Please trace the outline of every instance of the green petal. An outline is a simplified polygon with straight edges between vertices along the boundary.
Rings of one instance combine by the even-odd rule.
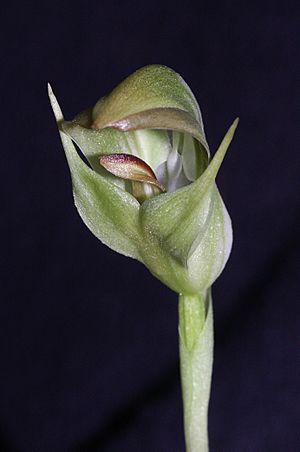
[[[105,244],[119,253],[141,260],[138,250],[139,238],[138,220],[139,204],[133,196],[118,187],[88,167],[79,156],[71,140],[61,129],[61,124],[63,121],[63,116],[57,101],[49,85],[49,94],[50,100],[60,133],[62,142],[68,162],[72,178],[75,204],[81,217],[91,232]]]
[[[140,69],[131,75],[119,85],[108,95],[101,98],[93,109],[89,109],[81,113],[72,121],[63,123],[62,128],[78,145],[95,171],[104,175],[103,170],[100,166],[98,158],[100,154],[124,153],[135,155],[148,163],[154,171],[159,165],[166,161],[170,150],[170,141],[166,130],[178,132],[190,137],[191,142],[187,158],[183,158],[185,163],[192,159],[197,169],[197,175],[202,174],[208,163],[209,150],[205,137],[201,115],[198,105],[191,91],[179,74],[164,66],[154,65]],[[111,180],[120,185],[117,181]]]
[[[115,121],[147,110],[158,108],[176,108],[188,112],[198,121],[202,128],[202,132],[204,135],[200,110],[193,94],[180,75],[169,68],[159,65],[150,65],[138,70],[127,78],[121,83],[107,96],[101,99],[94,108],[93,113],[93,117],[94,123],[97,128],[102,128]]]
[[[198,143],[192,149],[196,146],[199,155],[195,157],[201,173],[208,165],[209,149],[205,136],[201,114],[198,104],[192,92],[181,76],[169,68],[158,65],[150,65],[137,71],[126,79],[111,92],[108,96],[101,98],[94,108],[92,115],[92,127],[99,130],[109,127],[125,132],[149,129],[160,130],[171,130],[194,136]],[[153,167],[152,161],[146,160],[144,155],[138,155]],[[161,151],[151,148],[154,154]]]
[[[198,242],[207,229],[210,218],[214,211],[214,206],[215,198],[214,194],[215,188],[214,181],[235,131],[238,121],[236,120],[228,131],[213,159],[201,177],[188,186],[171,193],[163,194],[147,201],[142,205],[140,213],[142,229],[145,236],[155,246],[160,246],[164,252],[170,255],[183,266],[187,267],[189,258],[199,245]]]

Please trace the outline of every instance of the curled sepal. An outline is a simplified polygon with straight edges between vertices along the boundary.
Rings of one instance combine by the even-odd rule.
[[[208,288],[216,279],[227,260],[231,246],[232,236],[229,217],[215,185],[215,179],[229,145],[233,137],[238,121],[237,119],[228,131],[214,157],[201,177],[191,184],[172,193],[167,193],[149,200],[142,205],[140,212],[140,220],[143,233],[146,252],[143,256],[144,262],[154,274],[175,291],[190,293]]]
[[[168,67],[161,65],[150,65],[142,68],[133,73],[122,82],[108,95],[98,101],[93,110],[93,128],[101,129],[116,121],[141,112],[158,108],[173,108],[185,111],[191,114],[199,124],[202,132],[204,134],[200,110],[196,100],[190,89],[180,75]]]
[[[168,131],[172,131],[183,136],[185,141],[189,138],[190,142],[189,146],[185,146],[189,153],[183,152],[183,160],[184,168],[188,170],[192,166],[186,162],[194,162],[193,173],[201,174],[208,165],[209,150],[204,131],[200,109],[192,92],[180,75],[169,68],[159,65],[152,65],[139,69],[128,77],[109,94],[101,98],[94,107],[88,109],[77,115],[73,121],[62,122],[62,128],[80,148],[95,171],[103,174],[98,158],[99,154],[124,153],[136,155],[143,159],[155,170],[167,160],[170,150]]]
[[[60,133],[62,142],[70,169],[73,185],[73,191],[75,204],[80,215],[84,222],[94,235],[98,238],[105,244],[119,253],[141,260],[138,250],[139,241],[138,224],[138,218],[139,204],[135,198],[131,195],[92,170],[85,164],[78,154],[71,140],[65,133],[61,131],[61,124],[63,120],[63,116],[57,101],[49,85],[49,94],[50,100]]]
[[[210,150],[206,141],[200,109],[192,92],[181,76],[171,69],[161,65],[150,65],[136,71],[119,84],[112,92],[98,101],[91,114],[91,122],[90,127],[99,131],[107,128],[111,128],[125,132],[134,132],[144,130],[170,130],[190,135],[197,141],[196,147],[202,161],[202,165],[206,167]],[[149,164],[153,165],[150,160]]]

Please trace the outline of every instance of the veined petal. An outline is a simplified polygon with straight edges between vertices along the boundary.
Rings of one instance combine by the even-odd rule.
[[[141,225],[145,237],[149,240],[150,246],[154,244],[159,247],[179,262],[182,266],[187,267],[188,263],[188,259],[198,246],[199,237],[207,230],[210,218],[214,211],[214,206],[215,198],[213,195],[215,179],[229,145],[233,137],[238,122],[237,119],[229,129],[213,159],[201,177],[191,184],[173,193],[167,193],[151,199],[145,202],[142,206],[140,212]]]
[[[138,246],[140,241],[138,220],[139,204],[133,196],[118,187],[88,167],[79,156],[71,140],[61,129],[61,124],[63,121],[63,116],[57,101],[49,85],[49,94],[50,100],[60,133],[62,142],[68,162],[72,178],[75,204],[82,219],[94,235],[111,248],[122,254],[141,260],[138,250]]]
[[[188,267],[189,279],[192,285],[196,286],[201,282],[202,287],[209,287],[221,273],[228,259],[232,245],[232,227],[229,215],[217,188],[215,187],[212,195],[214,199],[213,205],[208,226],[203,235],[199,236],[194,243],[188,259]]]

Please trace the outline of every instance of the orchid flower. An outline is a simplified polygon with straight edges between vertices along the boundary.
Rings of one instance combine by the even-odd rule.
[[[216,185],[215,179],[239,121],[235,120],[212,158],[206,141],[200,109],[192,92],[180,75],[165,66],[151,65],[138,70],[127,78],[109,94],[101,98],[95,105],[79,114],[71,121],[65,121],[53,92],[49,87],[50,99],[71,173],[75,205],[85,224],[98,239],[113,250],[142,262],[151,273],[179,295],[179,335],[184,411],[185,432],[187,452],[208,452],[207,419],[212,364],[213,326],[210,288],[225,266],[232,246],[232,231],[230,218]],[[83,159],[74,144],[80,149]]]

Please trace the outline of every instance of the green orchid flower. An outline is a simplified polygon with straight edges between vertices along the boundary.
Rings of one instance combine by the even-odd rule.
[[[200,109],[192,92],[180,75],[165,66],[151,65],[138,70],[90,108],[77,115],[73,121],[64,121],[59,105],[50,88],[49,93],[71,174],[75,204],[83,221],[96,237],[113,250],[141,261],[162,282],[180,295],[180,337],[182,364],[181,370],[185,405],[185,417],[187,450],[192,452],[208,450],[205,420],[201,421],[206,416],[210,387],[212,345],[203,349],[203,344],[211,344],[212,317],[210,287],[222,271],[229,256],[232,244],[232,231],[230,218],[214,181],[235,131],[238,119],[230,127],[213,158],[211,158],[204,131]],[[201,395],[202,414],[193,406],[195,398],[193,378],[196,359],[205,354],[210,356],[202,360],[205,370],[196,385],[205,387],[205,395]],[[74,144],[78,146],[86,160],[81,157]]]
[[[209,151],[204,132],[200,110],[193,94],[181,77],[170,69],[163,66],[153,65],[136,71],[107,96],[100,99],[95,106],[78,115],[73,121],[65,122],[59,112],[60,129],[72,177],[75,203],[81,217],[90,230],[105,244],[117,252],[137,259],[145,264],[153,274],[169,287],[178,293],[197,293],[210,287],[221,272],[229,256],[232,240],[230,219],[215,183],[215,178],[236,126],[236,122],[230,128],[214,158],[210,160]],[[70,140],[78,145],[90,165],[84,163]],[[121,161],[121,156],[127,156],[127,163]]]

